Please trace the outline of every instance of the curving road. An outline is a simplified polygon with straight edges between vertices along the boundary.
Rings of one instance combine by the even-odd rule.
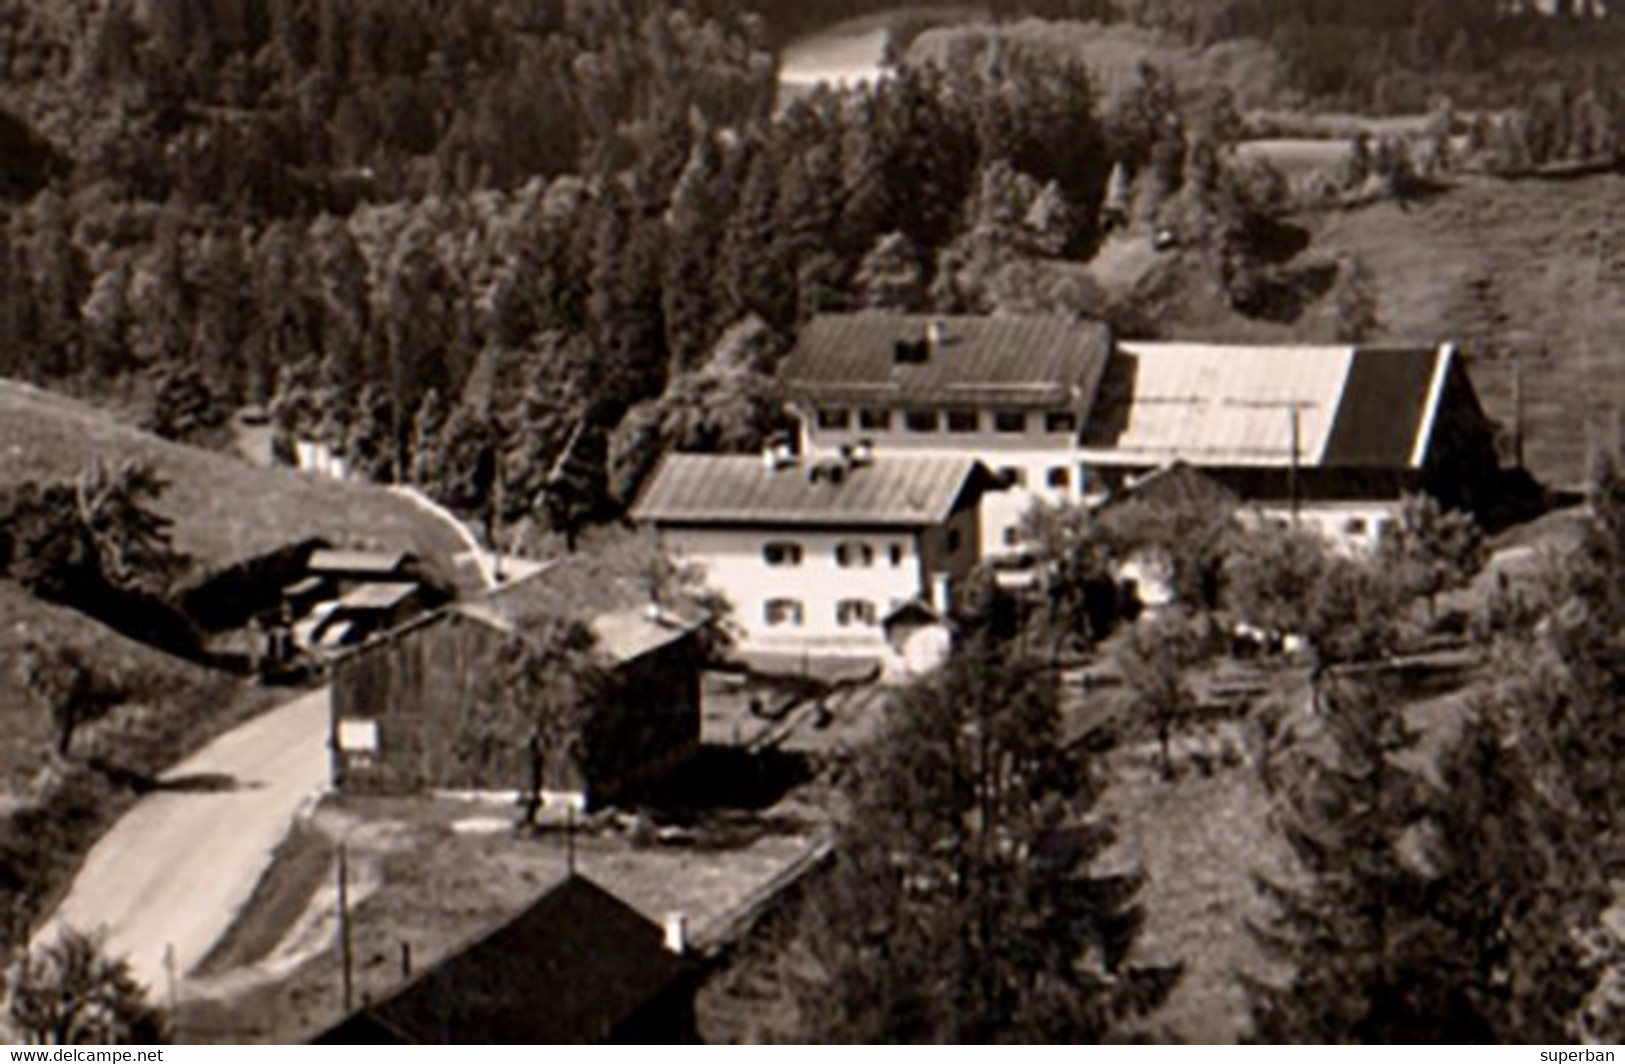
[[[108,952],[127,958],[135,977],[161,1002],[166,991],[166,951],[173,946],[176,976],[184,977],[225,933],[257,884],[301,808],[321,794],[328,783],[329,698],[324,688],[258,717],[219,738],[164,774],[166,788],[143,798],[93,847],[61,905],[36,935],[35,942],[50,938],[59,924],[105,931]]]

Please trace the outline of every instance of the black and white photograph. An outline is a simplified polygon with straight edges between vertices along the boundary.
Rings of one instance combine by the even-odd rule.
[[[1525,1047],[1517,1059],[1607,1063],[1625,1036],[1625,0],[0,0],[0,1043],[132,1048],[101,1057],[8,1049],[12,1060],[160,1062],[238,1046],[662,1044],[1192,1046],[1440,1044]]]

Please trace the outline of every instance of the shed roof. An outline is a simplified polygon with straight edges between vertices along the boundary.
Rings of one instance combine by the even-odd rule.
[[[663,947],[664,929],[586,878],[575,874],[549,889],[516,918],[493,929],[382,1000],[364,1008],[312,1040],[317,1044],[359,1044],[387,1039],[418,1044],[469,1043],[506,1044],[592,1043],[608,1040],[624,1022],[678,983],[687,969],[680,958]]]
[[[351,550],[319,549],[311,554],[306,568],[313,573],[367,573],[385,575],[394,573],[404,566],[411,556],[402,552],[386,552]]]
[[[1131,480],[1104,502],[1108,507],[1131,501],[1139,501],[1159,506],[1195,506],[1219,509],[1233,509],[1240,504],[1240,497],[1228,487],[1182,460],[1176,460],[1140,477]]]
[[[870,311],[819,315],[805,325],[780,375],[791,396],[804,399],[854,402],[913,401],[943,405],[960,402],[1028,407],[1087,407],[1093,399],[1111,347],[1110,331],[1103,324],[1064,316],[943,317]],[[899,345],[916,345],[917,360],[899,360]],[[937,345],[924,342],[935,325],[943,338]]]
[[[339,600],[340,607],[348,611],[390,610],[400,605],[419,593],[420,585],[408,582],[365,583],[350,591]]]
[[[1304,467],[1400,469],[1417,467],[1426,455],[1433,418],[1452,352],[1450,347],[1381,349],[1340,346],[1261,346],[1123,342],[1112,355],[1083,434],[1083,447],[1100,463],[1158,465],[1180,460],[1199,466],[1286,467],[1295,459]]]
[[[694,631],[694,625],[667,613],[644,608],[601,614],[591,622],[597,649],[620,662],[633,661],[682,639]]]
[[[993,478],[977,460],[967,457],[884,455],[854,466],[837,463],[797,463],[775,469],[758,457],[673,454],[664,459],[631,512],[635,520],[661,525],[844,526],[922,528],[943,522],[959,507],[968,493],[991,487]]]
[[[580,618],[592,629],[598,651],[617,662],[630,662],[689,635],[696,625],[665,610],[651,613],[649,589],[625,573],[613,570],[594,555],[578,554],[552,561],[533,574],[504,585],[483,596],[456,604],[450,609],[458,615],[504,632],[519,634],[548,620]]]

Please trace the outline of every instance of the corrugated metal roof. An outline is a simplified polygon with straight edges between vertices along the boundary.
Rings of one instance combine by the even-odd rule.
[[[970,402],[1026,406],[1089,406],[1112,344],[1109,329],[1100,323],[1062,316],[939,317],[871,311],[858,313],[819,315],[806,324],[780,375],[790,395],[804,399],[856,402],[887,400],[943,404]],[[920,344],[919,361],[899,361],[898,344]],[[942,342],[934,346],[925,342],[934,325],[940,327]]]
[[[1113,354],[1082,438],[1087,455],[1104,463],[1160,464],[1181,459],[1196,465],[1280,467],[1292,463],[1296,407],[1297,460],[1301,465],[1346,468],[1407,468],[1432,395],[1431,383],[1438,352],[1432,349],[1372,350],[1341,346],[1259,346],[1125,342]]]
[[[602,614],[636,608],[650,601],[649,590],[630,574],[617,571],[593,554],[579,553],[551,561],[531,575],[505,583],[485,595],[452,607],[466,616],[503,629],[520,630],[542,619],[590,619]]]
[[[603,614],[593,619],[591,627],[596,639],[596,648],[617,661],[626,662],[632,661],[685,637],[694,630],[693,626],[668,614],[650,615],[648,608]]]
[[[628,662],[688,635],[695,626],[687,620],[664,612],[657,617],[649,616],[649,591],[625,574],[613,572],[593,555],[579,554],[555,560],[533,574],[504,585],[479,598],[454,605],[451,611],[468,619],[509,634],[520,635],[545,620],[584,619],[597,639],[596,649],[615,661]]]
[[[311,554],[307,567],[312,572],[347,573],[373,573],[386,574],[394,572],[404,565],[409,556],[403,553],[319,549]]]
[[[391,609],[405,602],[419,591],[419,585],[412,583],[379,583],[362,585],[345,594],[339,601],[342,607],[348,610],[378,610]]]
[[[885,455],[834,474],[826,464],[797,463],[774,471],[758,457],[668,454],[631,512],[635,520],[660,524],[833,525],[920,527],[940,523],[952,513],[968,488],[986,483],[987,472],[974,458]]]

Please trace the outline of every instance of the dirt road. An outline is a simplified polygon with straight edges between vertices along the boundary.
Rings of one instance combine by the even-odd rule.
[[[58,923],[86,929],[104,928],[110,953],[126,956],[137,979],[149,987],[154,1001],[163,1002],[166,991],[166,951],[173,947],[176,974],[182,977],[206,955],[246,902],[302,805],[321,793],[328,781],[328,692],[324,689],[282,706],[222,736],[165,774],[165,788],[140,800],[92,849],[65,899],[35,940],[52,935]]]

